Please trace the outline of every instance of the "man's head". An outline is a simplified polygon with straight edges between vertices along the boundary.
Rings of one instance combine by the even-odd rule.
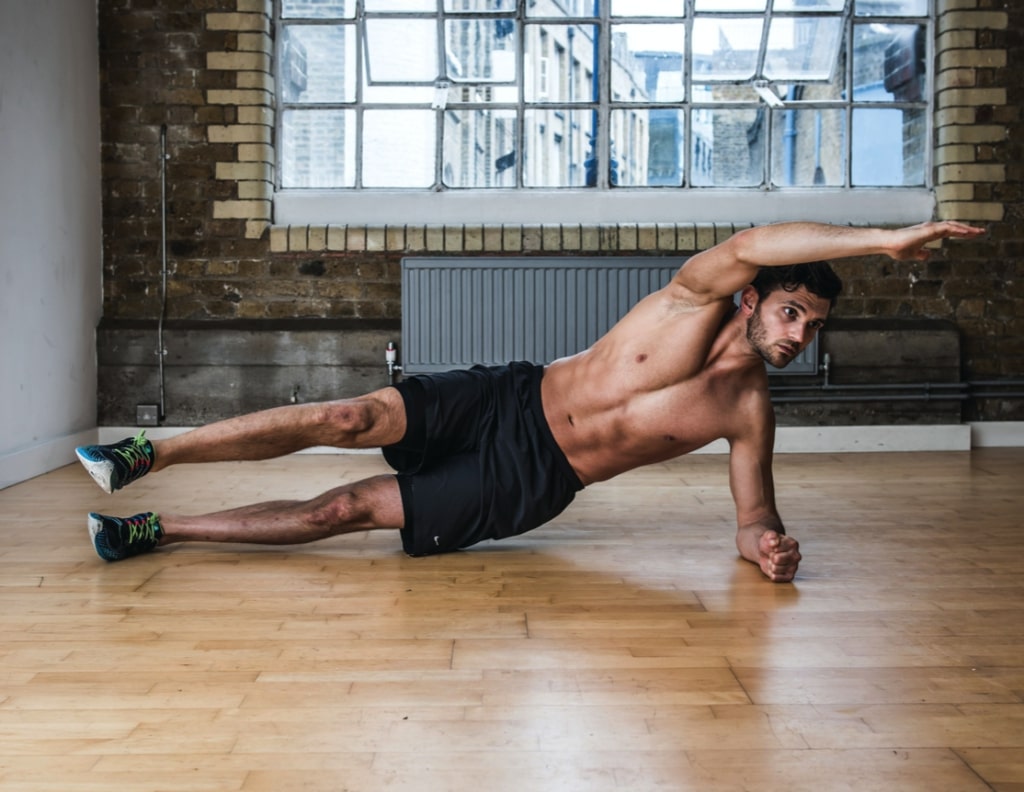
[[[763,267],[752,284],[744,289],[741,298],[741,310],[747,318],[746,336],[753,350],[772,365],[781,368],[788,364],[809,344],[823,324],[842,289],[842,282],[825,261],[784,267]]]
[[[827,261],[815,262],[775,267],[761,267],[752,284],[756,290],[760,300],[764,300],[771,292],[777,289],[793,292],[802,286],[811,293],[829,301],[830,309],[834,308],[844,285]]]

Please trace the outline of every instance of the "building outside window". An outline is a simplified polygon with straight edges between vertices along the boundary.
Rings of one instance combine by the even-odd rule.
[[[372,195],[375,191],[466,192],[563,191],[566,201],[583,192],[683,192],[808,190],[842,192],[874,189],[923,191],[930,187],[930,14],[926,0],[468,0],[277,0],[278,153],[277,188],[283,194],[310,191]]]

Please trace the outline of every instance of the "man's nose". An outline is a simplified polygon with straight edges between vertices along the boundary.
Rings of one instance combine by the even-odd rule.
[[[802,346],[810,341],[815,331],[811,328],[805,325],[799,325],[791,328],[789,335],[790,339]]]

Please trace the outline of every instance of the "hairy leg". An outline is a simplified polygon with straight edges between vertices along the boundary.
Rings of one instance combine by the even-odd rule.
[[[151,470],[156,471],[174,464],[222,461],[269,459],[319,445],[346,448],[374,448],[398,442],[404,435],[406,427],[404,404],[400,393],[395,388],[386,388],[358,398],[318,403],[282,406],[209,424],[172,438],[153,441],[155,458]]]
[[[160,513],[160,521],[162,532],[161,545],[183,542],[225,542],[278,545],[307,543],[346,533],[386,528],[399,529],[405,524],[397,479],[392,475],[380,475],[358,482],[339,487],[306,501],[271,501],[203,515],[189,516]]]

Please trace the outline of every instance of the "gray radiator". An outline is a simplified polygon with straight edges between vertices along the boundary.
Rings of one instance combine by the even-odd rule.
[[[407,375],[465,368],[475,364],[495,365],[518,359],[544,363],[584,350],[600,337],[640,299],[665,285],[686,259],[633,257],[597,258],[562,257],[532,258],[407,257],[402,260],[402,368]],[[786,373],[815,373],[816,342],[786,369]]]

